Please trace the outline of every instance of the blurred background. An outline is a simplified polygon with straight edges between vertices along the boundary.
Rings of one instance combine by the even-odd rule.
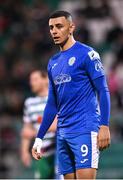
[[[45,69],[47,68],[48,59],[58,50],[54,45],[49,35],[48,21],[48,17],[51,12],[57,9],[62,10],[67,10],[72,13],[76,24],[75,39],[92,46],[100,53],[106,72],[111,95],[111,114],[110,123],[112,143],[109,149],[102,152],[99,165],[98,178],[123,178],[123,98],[123,0],[4,0],[0,0],[0,178],[33,178],[33,167],[26,169],[23,165],[20,159],[20,134],[23,122],[22,120],[23,112],[23,105],[26,97],[30,96],[30,91],[28,82],[29,74],[32,70],[38,67]]]

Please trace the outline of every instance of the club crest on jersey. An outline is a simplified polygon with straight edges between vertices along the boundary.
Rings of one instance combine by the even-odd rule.
[[[75,63],[76,59],[75,57],[71,57],[68,61],[68,64],[71,66]]]
[[[88,54],[90,58],[92,61],[97,59],[100,60],[100,56],[99,55],[96,51],[92,50],[93,51],[89,51]]]

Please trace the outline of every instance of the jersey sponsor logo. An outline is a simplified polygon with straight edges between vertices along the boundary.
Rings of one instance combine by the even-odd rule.
[[[93,51],[89,51],[88,54],[91,60],[93,61],[94,60],[98,60],[96,59],[100,60],[100,56],[99,55],[96,51],[92,50]]]
[[[88,161],[88,159],[86,159],[79,161],[82,163],[86,163],[84,162]]]
[[[71,66],[75,63],[76,59],[75,57],[71,57],[68,61],[68,64]]]
[[[102,63],[98,61],[98,62],[95,63],[95,70],[98,71],[104,71],[104,69]]]
[[[71,81],[71,76],[67,74],[61,74],[57,76],[56,76],[54,80],[55,85],[56,85],[69,82]]]

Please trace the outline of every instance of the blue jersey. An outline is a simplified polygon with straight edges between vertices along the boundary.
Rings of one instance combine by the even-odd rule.
[[[93,80],[99,77],[104,76],[104,70],[98,53],[94,49],[79,42],[76,42],[72,47],[64,51],[60,52],[51,58],[48,65],[48,71],[50,83],[50,88],[52,88],[54,92],[54,95],[56,99],[58,115],[58,131],[65,133],[84,133],[94,131],[98,131],[99,127],[100,117],[100,113],[96,91],[93,84]]]

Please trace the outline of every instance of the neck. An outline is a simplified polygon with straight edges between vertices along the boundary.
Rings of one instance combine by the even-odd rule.
[[[47,87],[41,90],[41,91],[37,93],[37,95],[43,97],[48,96],[48,92]]]
[[[67,39],[68,40],[64,42],[63,45],[60,45],[60,50],[63,51],[68,49],[74,45],[76,41],[75,40],[73,36],[71,36]]]

